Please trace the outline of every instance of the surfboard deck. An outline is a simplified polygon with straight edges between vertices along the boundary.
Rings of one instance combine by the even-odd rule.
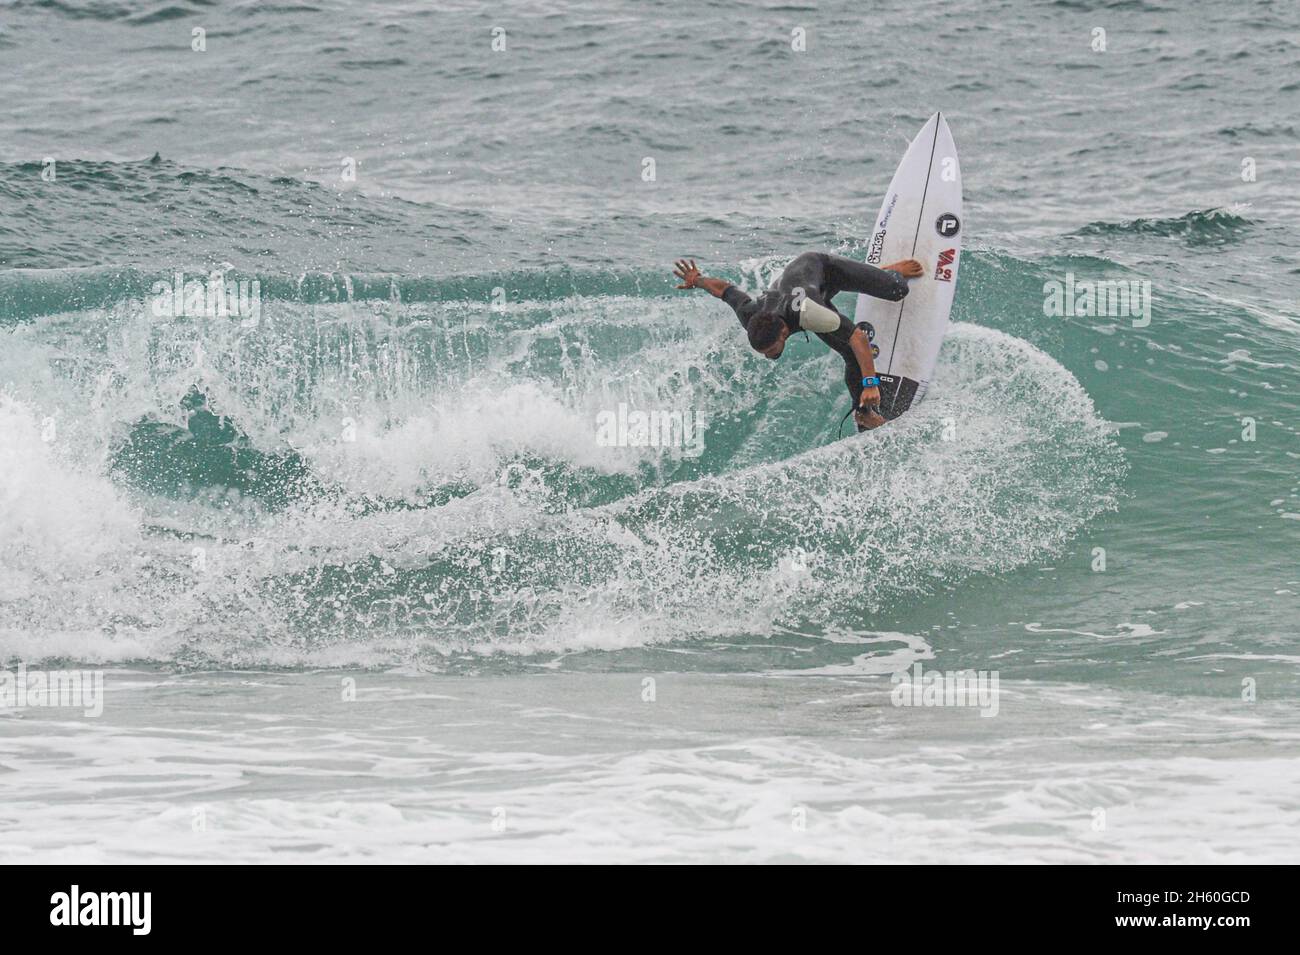
[[[894,418],[925,397],[948,324],[961,256],[963,234],[961,174],[955,144],[946,120],[936,111],[911,142],[897,168],[883,200],[868,249],[867,263],[878,266],[913,257],[921,262],[926,274],[909,282],[909,295],[895,303],[859,294],[854,321],[868,321],[874,329],[873,350],[877,372],[881,376],[882,413]]]

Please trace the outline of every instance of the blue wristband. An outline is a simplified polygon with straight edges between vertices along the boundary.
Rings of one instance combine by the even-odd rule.
[[[864,388],[869,387],[879,387],[880,383],[880,380],[878,376],[867,376],[862,379],[862,384]]]

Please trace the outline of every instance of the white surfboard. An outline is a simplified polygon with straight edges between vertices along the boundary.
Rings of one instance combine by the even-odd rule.
[[[885,195],[868,250],[867,262],[877,266],[909,258],[918,259],[926,271],[923,277],[909,281],[909,294],[899,302],[890,302],[863,294],[858,297],[854,321],[868,321],[874,328],[873,340],[876,369],[881,378],[882,410],[889,418],[900,414],[925,395],[937,361],[955,291],[963,236],[961,175],[955,145],[948,125],[939,112],[927,121],[905,152]]]

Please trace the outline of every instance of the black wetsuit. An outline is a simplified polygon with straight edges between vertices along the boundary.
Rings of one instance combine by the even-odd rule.
[[[906,280],[897,273],[828,253],[808,252],[798,256],[786,267],[774,288],[763,293],[755,300],[734,285],[726,289],[722,298],[736,313],[742,325],[747,328],[750,317],[760,312],[775,312],[781,316],[792,334],[800,329],[800,316],[796,310],[796,289],[802,289],[804,297],[833,310],[832,297],[842,292],[859,292],[890,301],[899,301],[909,292]],[[845,382],[855,407],[861,395],[863,373],[849,344],[856,325],[836,310],[840,317],[840,328],[828,333],[816,332],[817,336],[845,360]]]

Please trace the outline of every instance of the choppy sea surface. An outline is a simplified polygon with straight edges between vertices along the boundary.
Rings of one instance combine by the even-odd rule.
[[[156,3],[4,0],[0,19],[0,660],[8,669],[105,671],[104,712],[0,705],[0,859],[7,861],[1297,861],[1300,596],[1300,9],[1293,3],[1140,2],[700,3]],[[777,363],[752,354],[729,308],[670,279],[676,256],[753,290],[809,248],[862,258],[876,208],[909,136],[942,109],[962,154],[965,244],[951,329],[927,400],[889,428],[836,440],[845,401],[838,358],[817,342],[794,341]],[[918,662],[931,670],[997,672],[999,711],[890,705],[891,675]],[[1046,315],[1045,285],[1104,281],[1150,283],[1150,315]],[[609,446],[597,423],[620,408],[682,412],[703,430],[684,448]],[[156,289],[179,282],[256,290],[256,308],[237,315],[164,313]]]

